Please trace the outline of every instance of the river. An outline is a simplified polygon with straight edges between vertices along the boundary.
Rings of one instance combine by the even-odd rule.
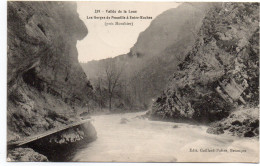
[[[258,140],[254,138],[239,138],[227,135],[214,135],[206,133],[207,127],[182,123],[178,123],[157,121],[149,121],[151,120],[136,117],[144,114],[144,112],[134,113],[116,114],[92,116],[93,124],[97,130],[98,138],[97,140],[78,150],[74,156],[73,161],[104,162],[215,162],[219,161],[224,162],[258,162]],[[122,117],[128,119],[128,122],[121,124]],[[235,152],[230,152],[230,150],[235,150]],[[174,125],[179,126],[174,128]]]

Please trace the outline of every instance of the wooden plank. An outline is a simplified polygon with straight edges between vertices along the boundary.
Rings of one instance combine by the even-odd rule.
[[[21,146],[28,143],[36,140],[53,134],[64,130],[69,128],[77,126],[85,123],[89,123],[91,120],[92,119],[88,119],[84,120],[81,120],[81,121],[66,125],[67,126],[64,126],[57,128],[52,129],[40,134],[30,137],[26,137],[26,139],[25,140],[21,140],[9,143],[8,142],[8,146]]]

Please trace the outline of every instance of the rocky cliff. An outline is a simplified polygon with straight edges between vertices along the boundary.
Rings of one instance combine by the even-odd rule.
[[[84,72],[78,62],[76,45],[77,41],[82,39],[87,35],[88,31],[85,25],[79,18],[76,3],[66,2],[8,2],[8,48],[7,52],[8,64],[8,106],[7,110],[8,132],[8,141],[16,140],[25,137],[37,134],[53,128],[68,124],[76,120],[77,111],[83,108],[88,101],[91,100],[92,88]]]
[[[188,46],[190,41],[192,43],[197,32],[201,25],[201,22],[205,15],[205,11],[214,3],[194,3],[184,3],[176,8],[170,9],[157,16],[151,23],[149,27],[145,31],[141,32],[137,40],[137,41],[131,49],[130,54],[132,56],[138,56],[138,57],[142,56],[151,57],[161,55],[165,50],[164,55],[167,51],[169,53],[176,43],[180,43],[183,39],[187,41],[182,43]]]
[[[259,3],[218,3],[211,8],[204,19],[197,38],[192,50],[188,53],[185,59],[178,67],[178,71],[173,74],[166,89],[162,95],[154,102],[152,110],[150,114],[152,118],[194,121],[202,123],[207,123],[220,120],[229,116],[231,111],[239,106],[256,107],[259,103],[259,80],[259,12]]]

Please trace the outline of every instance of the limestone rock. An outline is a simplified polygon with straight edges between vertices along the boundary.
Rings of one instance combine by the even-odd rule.
[[[120,123],[121,124],[125,124],[130,121],[126,118],[121,118]]]
[[[259,112],[258,108],[246,108],[242,107],[233,112],[226,118],[218,122],[212,123],[207,131],[207,132],[213,134],[220,134],[225,132],[226,133],[234,136],[243,137],[258,137],[259,135]]]
[[[186,56],[185,60],[179,66],[178,71],[173,74],[170,79],[167,87],[163,94],[154,102],[151,115],[163,119],[173,119],[194,120],[201,123],[206,123],[218,121],[229,116],[231,111],[241,105],[248,105],[254,107],[258,105],[259,101],[259,92],[258,88],[259,72],[258,64],[259,64],[259,3],[216,3],[208,12],[205,17],[192,50]]]
[[[36,152],[32,149],[28,148],[18,148],[11,150],[8,155],[8,160],[11,161],[28,162],[46,162],[48,161],[47,157],[46,157],[43,155]]]
[[[219,127],[211,127],[207,129],[207,133],[219,135],[224,133],[224,132],[223,128]]]
[[[77,41],[82,39],[87,35],[88,31],[82,20],[79,19],[76,3],[70,2],[8,2],[8,48],[7,52],[8,64],[8,118],[8,130],[9,130],[21,136],[28,136],[70,123],[74,121],[74,117],[78,109],[82,108],[91,99],[92,91],[92,87],[78,62],[76,45]]]

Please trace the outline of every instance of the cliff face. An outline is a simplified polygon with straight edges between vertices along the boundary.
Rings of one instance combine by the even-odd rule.
[[[88,30],[78,16],[75,3],[67,2],[8,2],[8,97],[8,140],[14,140],[20,137],[32,135],[62,125],[67,124],[75,120],[76,111],[85,105],[91,98],[92,88],[86,76],[78,62],[76,45],[77,41],[83,39],[87,34]]]
[[[140,70],[135,73],[134,78],[141,85],[138,91],[141,91],[143,95],[138,100],[144,100],[143,103],[150,104],[152,98],[155,98],[160,95],[162,91],[166,86],[169,78],[177,69],[179,64],[184,60],[187,53],[191,50],[196,38],[198,32],[201,26],[203,18],[205,17],[206,11],[215,3],[198,3],[184,3],[174,9],[167,10],[154,19],[149,27],[145,31],[140,34],[136,43],[131,49],[129,56],[133,58],[136,57],[141,61],[145,61]]]
[[[222,3],[216,5],[207,13],[202,25],[198,34],[197,40],[191,51],[187,55],[184,61],[179,66],[178,71],[174,73],[170,79],[168,86],[162,95],[154,102],[152,110],[150,113],[152,118],[183,120],[196,121],[206,123],[222,119],[228,116],[233,109],[240,105],[247,106],[257,106],[259,102],[258,99],[259,91],[258,87],[259,83],[259,58],[259,3]]]
[[[192,35],[196,35],[197,31],[201,27],[201,22],[205,15],[205,11],[214,3],[184,3],[176,8],[167,10],[158,16],[152,21],[150,25],[145,31],[141,32],[136,43],[131,49],[130,55],[139,57],[142,56],[151,57],[161,55],[166,48],[168,53],[173,46],[174,48],[174,44],[178,43],[182,40],[186,40],[186,43],[182,43],[185,45],[193,42],[194,36]]]

